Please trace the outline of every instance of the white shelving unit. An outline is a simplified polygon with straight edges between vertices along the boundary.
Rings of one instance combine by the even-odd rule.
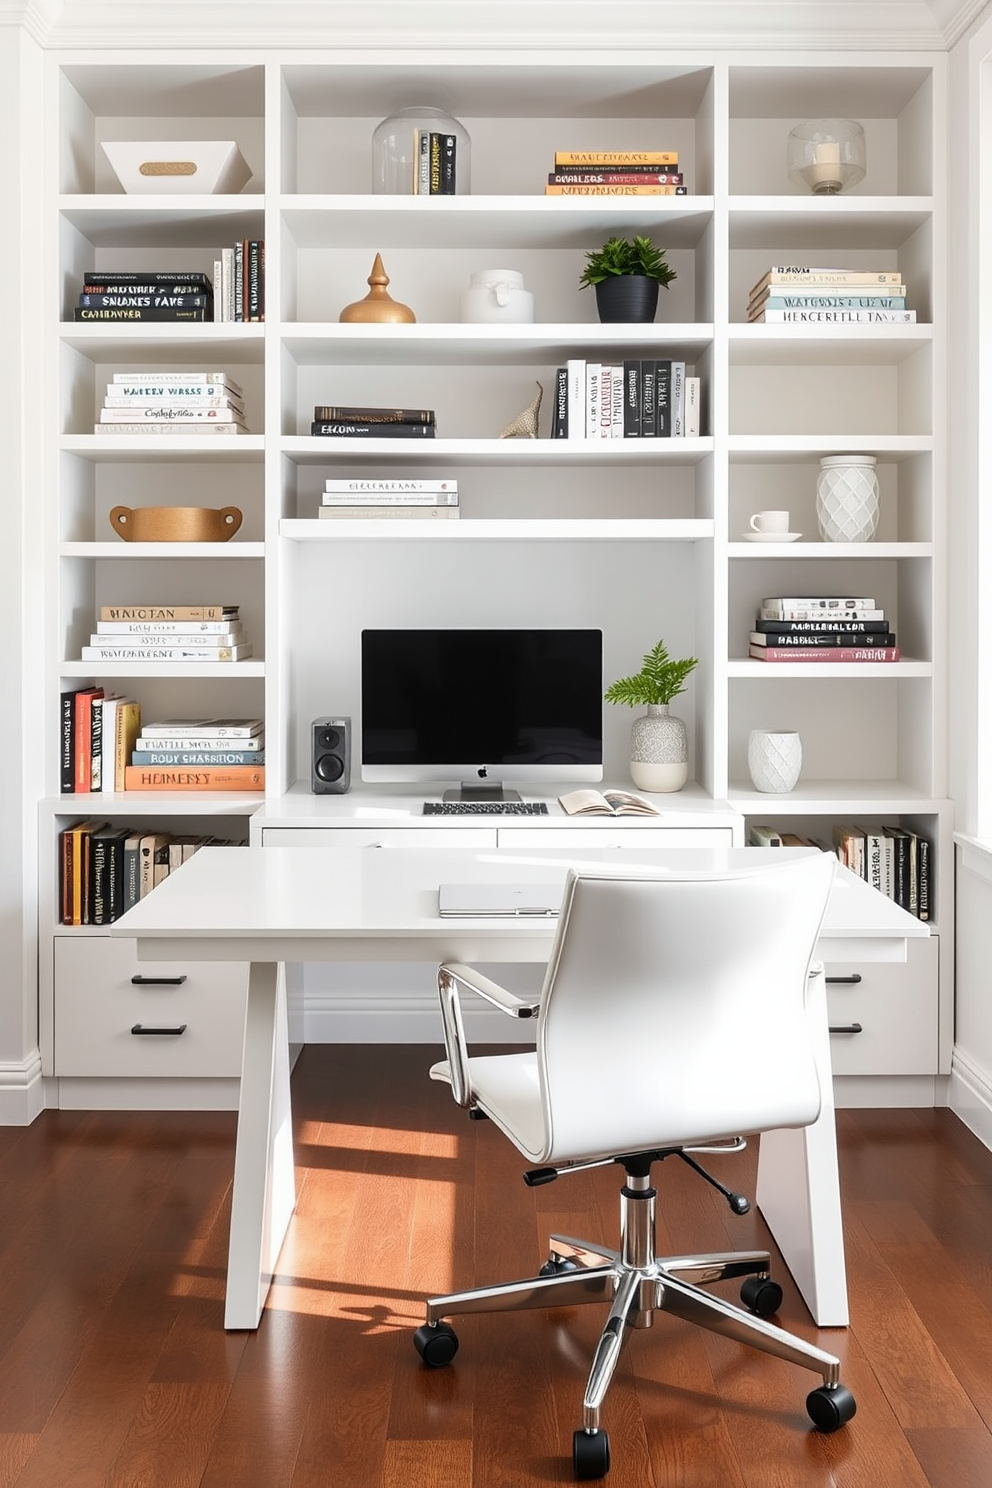
[[[899,1069],[887,1086],[895,1103],[929,1098],[950,1046],[951,884],[950,807],[946,797],[944,60],[940,54],[815,53],[568,56],[459,52],[423,65],[388,50],[348,54],[50,53],[52,197],[45,272],[52,422],[46,489],[49,684],[39,748],[48,754],[50,791],[41,805],[42,945],[80,934],[55,923],[57,829],[80,816],[246,831],[259,797],[57,796],[57,695],[81,677],[129,688],[145,716],[265,713],[269,813],[309,768],[309,719],[333,711],[359,718],[358,633],[365,624],[601,624],[609,676],[630,670],[660,635],[675,654],[702,658],[684,703],[696,795],[758,819],[827,836],[834,821],[901,822],[933,838],[939,956],[923,980],[934,1027],[921,1068]],[[655,354],[683,358],[704,384],[702,438],[649,443],[498,440],[498,430],[543,386],[547,436],[555,368],[574,355],[596,360]],[[77,326],[68,318],[86,268],[211,269],[219,247],[243,236],[266,240],[265,324]],[[77,658],[98,603],[237,600],[256,654],[233,666],[92,669]],[[889,666],[771,667],[746,660],[747,636],[760,597],[787,591],[876,593],[897,631],[905,660]],[[229,368],[244,386],[251,436],[230,441],[104,438],[89,431],[114,371]],[[773,261],[901,269],[917,325],[805,330],[745,324],[747,290]],[[471,133],[473,195],[431,200],[370,195],[372,129],[399,105],[438,99]],[[255,175],[238,197],[126,197],[115,182],[99,142],[152,137],[236,139]],[[676,147],[692,194],[684,198],[546,199],[541,191],[555,148]],[[613,232],[650,234],[678,272],[653,326],[600,325],[591,293],[577,289],[585,252]],[[458,477],[463,517],[450,524],[317,521],[323,476],[403,473]],[[803,197],[788,184],[784,164],[787,131],[803,117],[839,114],[864,122],[870,168],[863,184],[839,199]],[[813,485],[821,456],[842,451],[875,453],[883,495],[878,540],[864,546],[817,541]],[[113,505],[238,504],[246,518],[234,540],[220,545],[124,544],[109,532]],[[399,449],[396,441],[312,440],[307,431],[315,402],[432,405],[441,437]],[[457,302],[471,272],[496,263],[521,269],[538,307],[533,326],[461,325]],[[746,736],[757,726],[798,727],[805,747],[802,782],[789,797],[763,797],[746,782]],[[412,326],[339,324],[339,310],[362,295],[375,252],[382,253],[393,295],[417,313]],[[776,550],[741,541],[750,511],[786,506],[803,540]],[[59,980],[42,955],[42,1046],[47,1072],[58,1075]],[[110,1099],[128,1073],[123,1067],[62,1081],[70,1100]],[[606,775],[625,776],[629,714],[606,710]],[[191,1099],[181,1072],[159,1084],[179,1102]]]

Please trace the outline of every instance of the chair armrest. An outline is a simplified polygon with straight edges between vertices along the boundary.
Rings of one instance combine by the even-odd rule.
[[[453,1097],[458,1106],[469,1107],[473,1104],[468,1057],[459,994],[460,987],[473,991],[512,1016],[526,1019],[535,1016],[540,1007],[531,1000],[523,999],[502,987],[470,966],[458,963],[445,963],[438,968],[438,985],[445,1047]]]

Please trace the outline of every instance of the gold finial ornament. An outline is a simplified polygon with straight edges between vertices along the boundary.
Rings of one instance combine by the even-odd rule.
[[[416,323],[416,317],[412,309],[394,300],[388,293],[389,278],[384,269],[380,255],[377,251],[372,269],[367,281],[370,287],[368,295],[362,299],[346,306],[339,315],[339,322],[362,323]]]

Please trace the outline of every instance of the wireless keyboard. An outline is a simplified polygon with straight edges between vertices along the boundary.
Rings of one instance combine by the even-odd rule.
[[[532,816],[549,814],[546,802],[510,801],[450,801],[435,802],[429,801],[424,803],[423,815],[463,815],[474,814],[523,815]]]

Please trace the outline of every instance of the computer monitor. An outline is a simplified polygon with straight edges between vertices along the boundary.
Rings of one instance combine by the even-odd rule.
[[[512,797],[503,787],[506,782],[556,783],[603,779],[603,637],[599,629],[532,629],[365,629],[361,639],[361,774],[369,782],[461,782],[458,789],[444,794],[465,799]]]

